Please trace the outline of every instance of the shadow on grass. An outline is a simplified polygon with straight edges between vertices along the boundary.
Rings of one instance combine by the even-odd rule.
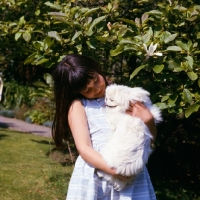
[[[11,124],[10,123],[6,123],[0,122],[0,128],[8,128]]]
[[[31,141],[41,144],[54,145],[54,143],[47,140],[43,140],[37,141],[39,140],[30,139]]]
[[[8,137],[8,135],[4,134],[0,134],[0,140],[1,140],[6,137]]]
[[[54,174],[52,174],[54,175],[50,177],[49,180],[51,182],[56,182],[63,179],[65,177],[67,177],[69,179],[71,177],[71,173],[63,173],[65,174],[61,173],[60,174],[58,173]]]

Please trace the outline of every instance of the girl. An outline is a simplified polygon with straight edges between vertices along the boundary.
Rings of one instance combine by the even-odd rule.
[[[61,147],[64,141],[70,137],[69,132],[71,131],[77,149],[80,154],[76,161],[74,170],[68,187],[67,200],[114,200],[125,199],[129,200],[133,199],[138,200],[154,200],[156,199],[154,191],[146,168],[137,176],[134,182],[128,185],[120,192],[114,190],[112,185],[97,176],[96,171],[98,169],[115,176],[123,180],[131,177],[124,177],[115,173],[115,169],[109,167],[98,152],[105,143],[110,131],[106,121],[104,110],[104,95],[107,83],[106,80],[97,63],[92,59],[82,55],[68,55],[61,61],[53,72],[55,101],[56,105],[56,112],[53,123],[52,130],[52,136],[57,147]],[[138,102],[137,104],[131,105],[127,112],[127,114],[141,118],[148,127],[155,138],[156,134],[156,129],[152,115],[144,105]]]

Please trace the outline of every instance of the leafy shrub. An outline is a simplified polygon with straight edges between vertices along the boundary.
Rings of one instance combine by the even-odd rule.
[[[52,121],[53,114],[52,113],[53,107],[52,109],[52,104],[48,99],[40,97],[38,97],[35,103],[30,109],[30,110],[25,113],[26,119],[29,122],[43,125],[42,124],[48,121]]]
[[[14,38],[21,54],[28,56],[24,63],[28,65],[33,65],[37,67],[51,68],[67,54],[76,53],[88,55],[99,61],[103,70],[110,76],[117,76],[117,80],[125,84],[132,86],[141,86],[150,91],[152,95],[152,101],[168,113],[174,115],[184,113],[185,117],[189,117],[194,112],[198,111],[200,106],[200,95],[199,90],[200,84],[199,57],[200,27],[199,23],[200,15],[200,6],[197,1],[193,0],[187,1],[182,0],[164,1],[159,0],[123,1],[116,0],[94,1],[48,1],[46,2],[40,1],[38,5],[33,2],[26,2],[22,0],[17,4],[6,0],[1,3],[2,7],[2,15],[6,20],[0,22],[0,30],[5,39]],[[9,18],[13,8],[18,10],[16,19]],[[24,12],[24,6],[31,12]],[[2,49],[8,42],[4,40]],[[6,5],[10,11],[5,10]]]
[[[34,98],[30,96],[34,91],[35,89],[32,87],[27,87],[19,84],[15,81],[10,81],[12,82],[6,82],[4,83],[3,98],[2,102],[1,102],[4,108],[5,107],[7,109],[16,109],[25,106],[30,106],[33,104],[34,100]]]
[[[15,116],[15,112],[11,110],[0,110],[0,116],[2,116],[10,118],[14,118]]]

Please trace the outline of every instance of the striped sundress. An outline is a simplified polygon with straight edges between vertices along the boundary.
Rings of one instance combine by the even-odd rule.
[[[88,164],[79,156],[76,161],[74,169],[69,183],[67,195],[66,200],[132,200],[156,200],[155,194],[146,166],[137,176],[133,183],[126,186],[123,190],[119,191],[114,190],[112,185],[96,175],[94,167]],[[110,130],[106,121],[105,109],[104,102],[104,98],[93,100],[86,100],[88,99],[81,100],[85,110],[88,122],[88,126],[90,133],[92,143],[95,150],[99,152],[101,148],[105,143],[110,131]]]

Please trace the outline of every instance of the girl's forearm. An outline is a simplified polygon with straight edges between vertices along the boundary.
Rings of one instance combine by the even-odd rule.
[[[100,153],[99,153],[92,148],[93,147],[88,146],[86,147],[80,151],[79,150],[80,155],[84,160],[95,168],[105,172],[112,175],[116,175],[115,171],[116,170],[112,168],[107,165]]]

